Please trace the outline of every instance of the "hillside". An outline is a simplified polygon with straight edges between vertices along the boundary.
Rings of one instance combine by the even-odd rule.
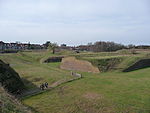
[[[95,73],[99,73],[99,72],[98,68],[93,66],[90,62],[82,60],[78,60],[74,57],[66,57],[68,58],[63,58],[62,62],[61,63],[60,68],[63,69],[75,71],[91,72]]]
[[[1,87],[0,88],[0,113],[32,113],[30,109],[21,104],[16,98],[10,95]]]
[[[9,64],[4,63],[1,59],[0,62],[0,112],[3,113],[31,113],[31,111],[26,107],[21,104],[15,97],[11,96],[12,95],[16,95],[17,97],[17,93],[19,90],[20,94],[24,89],[25,88],[24,84],[21,79],[19,75],[14,69],[9,66]],[[8,93],[8,92],[12,94],[11,95],[9,94]],[[5,90],[3,89],[4,87],[5,89]]]
[[[6,54],[0,55],[0,59],[4,61],[9,63],[11,67],[15,69],[19,74],[22,79],[25,86],[29,92],[37,89],[42,82],[48,82],[50,86],[60,81],[72,79],[71,72],[66,70],[60,69],[60,62],[47,63],[43,63],[43,61],[51,56],[73,56],[79,59],[86,60],[94,60],[97,64],[97,60],[105,61],[103,65],[99,62],[103,66],[107,65],[108,59],[122,59],[114,65],[111,66],[114,68],[108,68],[111,70],[104,71],[99,73],[77,72],[82,74],[82,79],[65,83],[51,89],[35,95],[30,95],[21,98],[22,103],[41,113],[150,113],[150,102],[149,104],[150,97],[150,75],[149,77],[150,68],[149,67],[142,69],[125,73],[121,71],[128,67],[138,60],[144,58],[148,58],[147,53],[130,54],[113,52],[111,53],[91,53],[83,52],[78,54],[74,53],[64,52],[53,55],[47,52],[32,52],[22,52],[15,54]]]
[[[112,52],[108,52],[94,53],[90,53],[84,54],[86,53],[76,55],[74,56],[78,59],[83,60],[91,62],[94,66],[98,67],[100,72],[117,71],[122,71],[128,68],[133,65],[137,62],[142,59],[147,59],[149,58],[150,60],[149,53],[150,53],[148,50],[147,53],[143,52],[141,52],[137,51],[137,54],[133,54],[127,51],[123,50],[124,51]]]
[[[18,91],[19,90],[23,90],[24,89],[24,85],[22,81],[17,72],[14,72],[16,71],[12,69],[9,65],[9,64],[4,63],[1,59],[0,62],[0,82],[3,87],[9,92],[14,93]]]

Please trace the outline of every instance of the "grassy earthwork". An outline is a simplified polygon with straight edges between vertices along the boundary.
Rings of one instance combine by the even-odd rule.
[[[150,113],[150,68],[147,68],[135,71],[124,73],[126,72],[122,72],[122,69],[126,68],[139,59],[149,57],[149,52],[144,53],[140,52],[136,54],[118,52],[108,53],[87,53],[85,52],[77,54],[76,53],[62,52],[64,53],[55,54],[56,56],[61,55],[75,56],[76,58],[89,61],[95,66],[99,66],[103,71],[97,74],[84,72],[77,72],[82,74],[83,78],[75,81],[60,85],[52,90],[47,91],[41,94],[27,97],[22,99],[22,103],[27,106],[32,107],[36,111],[40,113]],[[15,54],[4,54],[0,55],[0,59],[4,61],[9,63],[11,67],[15,69],[23,79],[26,85],[27,89],[34,89],[35,87],[39,87],[40,84],[47,81],[50,84],[62,79],[71,79],[70,71],[59,69],[60,63],[50,63],[46,64],[42,62],[45,59],[50,56],[55,56],[50,53],[46,51],[36,52],[22,52]],[[110,68],[104,68],[109,67]]]

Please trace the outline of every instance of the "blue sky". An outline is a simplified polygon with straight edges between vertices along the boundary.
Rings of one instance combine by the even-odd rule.
[[[53,42],[57,42],[58,44],[65,43],[69,45],[87,44],[88,42],[103,41],[113,41],[124,44],[150,44],[150,0],[0,0],[0,40],[7,42],[13,42],[18,41],[22,42],[43,43],[49,40]]]

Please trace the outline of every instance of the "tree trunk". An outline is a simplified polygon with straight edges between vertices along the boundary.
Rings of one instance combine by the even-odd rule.
[[[55,54],[55,49],[54,50],[53,48],[52,53]]]

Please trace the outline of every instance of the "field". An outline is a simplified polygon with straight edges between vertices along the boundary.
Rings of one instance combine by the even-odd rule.
[[[63,79],[69,79],[70,77],[70,72],[68,71],[58,69],[59,65],[58,63],[48,64],[41,63],[41,60],[45,58],[43,57],[47,57],[47,52],[24,52],[26,53],[19,52],[21,53],[13,54],[4,54],[0,55],[0,59],[1,59],[7,63],[9,63],[12,68],[13,68],[17,71],[24,81],[26,85],[26,87],[32,90],[32,88],[39,87],[40,84],[47,81],[48,82],[51,84],[52,83],[58,80]]]
[[[133,54],[125,52],[101,53],[88,53],[84,52],[78,54],[70,52],[66,52],[58,53],[54,55],[46,51],[36,52],[22,52],[15,54],[6,54],[0,55],[0,59],[1,59],[8,63],[17,71],[24,81],[28,90],[33,90],[37,88],[42,83],[47,81],[50,85],[57,81],[64,79],[69,79],[73,77],[70,75],[70,71],[60,69],[60,63],[50,63],[46,64],[42,61],[50,56],[58,56],[60,55],[73,56],[79,59],[90,61],[94,66],[98,66],[101,72],[96,74],[92,73],[82,72],[76,71],[82,74],[83,78],[81,79],[63,84],[53,89],[40,94],[34,96],[30,96],[22,98],[22,103],[27,106],[32,107],[35,112],[44,113],[150,113],[150,68],[146,68],[139,70],[134,71],[125,73],[121,71],[128,67],[138,60],[142,58],[149,58],[149,52],[138,52],[137,54]]]

